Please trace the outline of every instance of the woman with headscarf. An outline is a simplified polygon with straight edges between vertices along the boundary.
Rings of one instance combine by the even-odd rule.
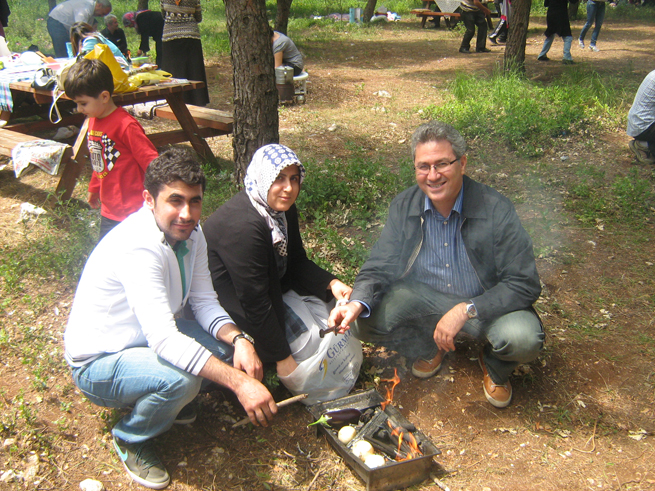
[[[186,103],[198,106],[206,106],[209,102],[209,98],[202,46],[198,24],[202,21],[202,13],[200,0],[161,0],[161,7],[165,21],[163,35],[163,59],[161,68],[170,73],[176,78],[205,82],[205,88],[185,91],[183,95]]]
[[[315,339],[294,311],[285,303],[286,295],[294,292],[308,301],[326,303],[333,299],[347,301],[352,289],[309,259],[305,252],[299,231],[298,214],[295,204],[306,172],[295,153],[283,145],[269,144],[257,150],[247,171],[244,190],[237,194],[210,216],[202,227],[208,244],[209,265],[213,283],[220,302],[241,329],[254,338],[255,349],[263,362],[275,362],[281,379],[294,371],[298,363],[311,356],[316,348]],[[331,308],[324,304],[327,314]]]

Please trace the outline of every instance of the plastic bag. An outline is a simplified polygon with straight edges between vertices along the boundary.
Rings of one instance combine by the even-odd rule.
[[[146,85],[153,85],[165,80],[169,79],[172,75],[169,73],[162,70],[153,70],[139,73],[129,76],[129,82],[138,87]]]
[[[293,395],[307,393],[308,397],[301,402],[308,405],[331,400],[347,395],[356,382],[363,359],[361,342],[354,337],[350,330],[343,335],[327,334],[324,338],[320,338],[319,331],[327,326],[329,307],[317,297],[302,297],[292,290],[284,294],[284,303],[302,320],[308,331],[290,343],[294,358],[298,363],[298,367],[288,376],[280,377],[281,381]]]
[[[114,81],[114,93],[118,93],[131,92],[137,90],[137,87],[129,82],[127,73],[122,70],[118,62],[108,46],[104,44],[96,44],[93,50],[83,57],[90,59],[98,59],[107,65],[110,69],[112,73]]]

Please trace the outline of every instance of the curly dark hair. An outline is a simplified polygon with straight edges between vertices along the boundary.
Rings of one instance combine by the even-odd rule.
[[[86,96],[96,98],[104,91],[108,91],[110,95],[113,94],[114,87],[113,76],[108,66],[101,61],[82,58],[72,65],[68,71],[64,85],[66,96],[72,99],[82,96]]]
[[[173,147],[166,150],[150,163],[146,171],[144,186],[147,191],[155,198],[156,198],[163,187],[175,181],[181,181],[189,186],[201,185],[204,193],[206,186],[206,178],[199,162],[195,155],[191,150],[177,147]]]

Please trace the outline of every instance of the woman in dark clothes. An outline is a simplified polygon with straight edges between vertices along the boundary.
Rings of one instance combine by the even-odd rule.
[[[547,54],[556,35],[562,37],[564,43],[562,64],[573,64],[574,62],[571,56],[572,35],[568,15],[568,0],[545,0],[544,4],[547,8],[547,28],[545,32],[546,38],[541,52],[538,57],[538,61],[549,61]]]
[[[285,303],[286,295],[295,293],[312,301],[348,300],[352,290],[333,275],[319,267],[306,256],[299,231],[298,214],[295,204],[305,172],[295,153],[283,145],[271,144],[260,148],[253,157],[245,178],[246,189],[237,194],[210,216],[203,226],[208,246],[208,260],[213,283],[221,303],[239,327],[254,338],[257,352],[263,362],[276,362],[278,375],[282,378],[295,370],[298,362],[312,354],[316,349],[309,332],[297,329],[294,312]],[[329,310],[326,305],[326,318]]]
[[[155,43],[156,55],[156,63],[161,69],[163,61],[163,53],[162,40],[164,28],[164,20],[161,13],[157,11],[146,10],[137,12],[127,12],[123,17],[123,23],[125,27],[133,27],[141,37],[141,41],[139,49],[136,53],[136,57],[146,53],[150,50],[149,39],[152,38]]]
[[[161,6],[165,21],[163,39],[164,60],[161,68],[172,74],[174,78],[179,78],[205,82],[205,88],[184,92],[185,103],[203,107],[209,103],[209,99],[202,47],[198,25],[202,20],[202,14],[200,0],[161,0]]]

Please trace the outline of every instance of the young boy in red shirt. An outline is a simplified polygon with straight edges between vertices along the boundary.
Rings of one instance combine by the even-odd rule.
[[[100,240],[115,226],[143,206],[144,177],[146,168],[159,154],[139,123],[121,107],[117,107],[113,101],[112,96],[114,85],[110,69],[102,61],[82,58],[70,68],[65,81],[65,94],[77,104],[77,111],[88,117],[88,147],[93,173],[88,190],[88,201],[91,207],[101,209]]]

